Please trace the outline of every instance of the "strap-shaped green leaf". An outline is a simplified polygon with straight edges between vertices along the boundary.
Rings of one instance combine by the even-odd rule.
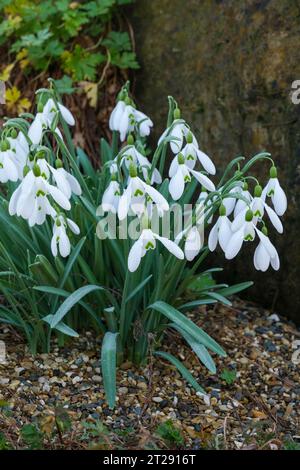
[[[83,297],[93,291],[98,290],[103,290],[102,286],[92,285],[88,285],[78,289],[69,296],[61,305],[54,315],[50,325],[51,328],[55,328],[56,326],[71,309],[74,305],[80,301]]]
[[[215,352],[221,356],[225,357],[226,355],[225,351],[221,347],[221,346],[199,327],[183,314],[168,304],[162,301],[158,301],[148,307],[149,308],[156,310],[166,316],[170,320],[179,326],[194,338],[201,344],[205,346]]]
[[[107,332],[104,336],[102,344],[101,357],[101,367],[105,392],[107,401],[110,408],[113,409],[115,405],[116,395],[116,363],[117,341],[118,333]]]
[[[190,346],[195,353],[199,359],[209,371],[215,374],[216,372],[216,366],[214,361],[204,345],[199,343],[191,336],[184,330],[177,325],[175,324],[171,324],[170,326],[178,331]]]
[[[164,352],[159,351],[154,353],[154,354],[163,358],[167,360],[175,366],[181,374],[194,389],[198,392],[203,393],[201,394],[206,394],[204,390],[198,383],[192,375],[184,365],[177,358],[170,354],[165,352]]]

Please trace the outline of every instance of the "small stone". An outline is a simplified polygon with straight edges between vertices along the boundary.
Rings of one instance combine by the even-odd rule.
[[[159,397],[154,397],[153,396],[152,401],[156,403],[161,403],[163,400],[163,398]]]
[[[128,388],[124,386],[125,387],[119,387],[118,392],[119,390],[119,394],[124,395],[128,393]]]
[[[92,378],[93,381],[99,383],[103,382],[102,381],[102,377],[98,375],[94,375]]]
[[[270,352],[275,352],[277,350],[276,345],[272,342],[268,340],[264,342],[264,346],[267,351]]]
[[[77,383],[81,382],[82,380],[82,378],[78,376],[76,376],[72,379],[72,383],[75,385]]]
[[[5,385],[9,383],[10,379],[8,378],[0,378],[0,385]]]
[[[144,382],[138,382],[137,387],[143,390],[147,390],[148,388],[147,384]]]

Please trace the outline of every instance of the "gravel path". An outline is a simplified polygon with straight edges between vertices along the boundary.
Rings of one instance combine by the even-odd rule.
[[[223,346],[228,354],[227,358],[216,359],[218,370],[216,375],[208,373],[176,334],[169,334],[165,341],[165,349],[180,357],[209,395],[209,402],[205,402],[190,389],[185,381],[172,366],[155,358],[147,368],[138,370],[129,363],[125,363],[118,372],[118,400],[116,409],[112,412],[106,406],[99,363],[101,338],[96,338],[89,332],[60,350],[55,344],[51,354],[41,354],[33,357],[28,354],[22,340],[16,333],[4,328],[0,329],[0,340],[5,342],[7,350],[6,363],[0,365],[0,434],[12,448],[26,448],[21,430],[27,424],[34,424],[43,431],[43,448],[85,448],[95,444],[103,448],[163,448],[168,447],[234,449],[279,449],[297,445],[300,440],[300,331],[291,323],[255,305],[235,300],[232,307],[217,306],[213,308],[205,307],[191,317]],[[177,439],[166,441],[157,430],[160,424],[169,420],[183,439],[184,444]],[[63,421],[68,419],[69,425],[55,433],[57,419]],[[96,434],[85,430],[90,427],[99,429]]]

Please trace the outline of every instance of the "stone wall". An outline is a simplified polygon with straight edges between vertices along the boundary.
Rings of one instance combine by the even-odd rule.
[[[277,273],[271,270],[264,274],[255,273],[251,259],[253,247],[249,248],[233,262],[227,265],[226,278],[228,282],[251,279],[255,280],[255,287],[248,292],[252,299],[273,307],[280,313],[300,321],[300,246],[299,242],[300,218],[300,177],[299,166],[300,148],[299,105],[294,105],[291,100],[291,83],[300,77],[300,44],[299,40],[300,12],[300,2],[291,0],[234,1],[200,0],[138,0],[133,8],[128,11],[135,32],[136,46],[141,68],[136,77],[135,94],[140,107],[154,119],[155,125],[154,136],[158,136],[163,128],[167,109],[167,95],[171,94],[178,100],[184,117],[191,125],[199,139],[202,149],[211,156],[219,167],[223,166],[233,157],[241,154],[248,157],[263,150],[269,150],[278,164],[279,176],[288,195],[289,208],[284,218],[285,234],[272,237],[280,253],[283,268]]]

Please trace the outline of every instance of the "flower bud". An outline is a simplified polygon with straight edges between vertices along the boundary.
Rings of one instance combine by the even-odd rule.
[[[55,161],[55,165],[56,169],[62,168],[63,167],[63,163],[61,159],[57,158]]]
[[[23,169],[23,177],[24,177],[29,173],[30,169],[31,168],[27,165],[25,165]]]
[[[248,183],[245,181],[243,184],[243,190],[246,191],[248,190]]]
[[[247,222],[251,222],[253,218],[253,214],[252,210],[249,209],[249,211],[248,209],[245,215],[245,219]]]
[[[270,169],[270,178],[277,178],[277,168],[273,165]]]
[[[125,101],[126,106],[127,105],[130,105],[131,104],[131,100],[129,96],[127,96],[124,101]]]
[[[132,134],[129,134],[127,138],[127,144],[130,145],[134,145],[134,136],[133,138]]]
[[[10,147],[9,141],[6,139],[2,141],[1,144],[0,148],[2,152],[3,152],[7,151]]]
[[[177,106],[174,110],[173,115],[175,120],[176,119],[180,119],[181,115],[181,114],[180,110]]]
[[[222,203],[219,208],[219,215],[222,216],[226,216],[226,208]]]
[[[33,172],[36,177],[37,177],[41,176],[41,172],[40,167],[36,164],[34,164],[33,168]]]
[[[179,153],[177,157],[179,165],[180,164],[184,164],[185,162],[185,158],[183,154],[181,153]]]
[[[129,173],[131,178],[133,178],[137,176],[137,169],[135,165],[131,163],[129,167]]]
[[[46,156],[46,152],[43,150],[41,150],[36,153],[36,158],[39,159],[44,159]]]
[[[191,144],[193,141],[193,136],[191,132],[188,132],[187,137],[186,135],[186,140],[188,144]]]
[[[257,184],[254,189],[254,196],[256,197],[260,197],[262,193],[262,186],[261,186],[258,184]]]
[[[40,101],[39,100],[37,107],[37,109],[38,113],[42,113],[44,108],[44,106],[42,102]]]
[[[16,129],[12,129],[11,132],[11,136],[13,139],[17,138],[17,134],[18,136]]]
[[[265,225],[261,228],[263,229],[261,230],[264,235],[267,236],[268,236],[268,230],[266,226]]]

